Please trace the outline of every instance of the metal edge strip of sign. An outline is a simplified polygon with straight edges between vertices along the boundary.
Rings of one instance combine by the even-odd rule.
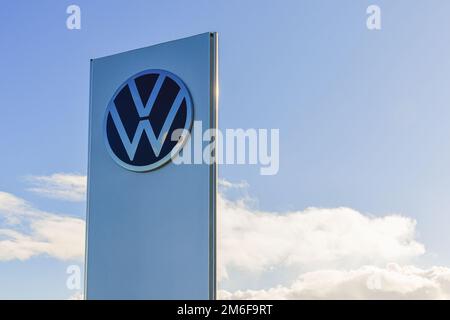
[[[217,142],[216,140],[217,132],[215,132],[214,144],[215,160],[210,165],[210,173],[209,218],[209,300],[216,300],[217,286],[217,279],[216,275],[217,265],[217,226],[216,222],[217,216],[217,181],[218,173],[216,161],[217,157]],[[217,130],[218,122],[218,36],[216,32],[211,32],[210,35],[210,129]]]

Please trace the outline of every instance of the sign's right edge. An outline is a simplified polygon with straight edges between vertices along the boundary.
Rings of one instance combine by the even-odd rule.
[[[217,268],[217,195],[218,171],[215,159],[210,165],[210,174],[209,219],[210,217],[209,226],[209,299],[214,301],[217,297],[217,275],[216,277]],[[211,32],[210,35],[210,124],[209,128],[214,130],[216,134],[213,137],[217,137],[218,117],[218,51],[218,36],[216,32]],[[214,138],[214,155],[217,160],[217,143],[216,138]]]

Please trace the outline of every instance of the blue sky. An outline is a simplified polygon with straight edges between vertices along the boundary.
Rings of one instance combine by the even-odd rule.
[[[89,79],[89,59],[209,31],[219,32],[220,62],[220,128],[280,128],[280,172],[274,176],[260,176],[258,166],[221,166],[219,176],[229,181],[246,181],[249,186],[244,192],[257,202],[253,206],[266,212],[279,213],[303,210],[308,207],[338,208],[344,206],[375,217],[400,213],[417,221],[415,239],[426,246],[426,252],[408,262],[423,268],[438,265],[449,265],[450,181],[450,107],[450,45],[448,41],[450,3],[443,1],[283,1],[149,1],[34,1],[10,1],[3,4],[0,14],[2,50],[0,88],[0,151],[0,190],[26,200],[41,210],[84,218],[85,208],[83,201],[63,201],[30,191],[30,176],[49,176],[55,173],[86,174]],[[66,266],[79,261],[63,261],[42,254],[25,260],[0,261],[0,298],[16,297],[33,298],[65,298],[73,294],[65,288]],[[382,15],[382,31],[369,31],[366,27],[366,7],[371,4],[380,5]],[[81,30],[69,30],[65,27],[67,6],[74,3],[81,7]],[[234,291],[245,276],[236,274],[236,278],[223,285]],[[252,279],[243,286],[257,286]]]

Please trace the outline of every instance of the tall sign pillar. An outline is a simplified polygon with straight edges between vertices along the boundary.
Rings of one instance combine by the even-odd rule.
[[[217,170],[216,163],[176,164],[174,159],[196,143],[191,138],[203,133],[194,130],[217,129],[217,33],[204,33],[196,36],[91,60],[89,139],[86,270],[85,293],[87,299],[214,299],[216,290],[216,206]],[[176,132],[182,132],[180,139],[172,139]],[[202,126],[193,126],[194,121],[201,121]]]

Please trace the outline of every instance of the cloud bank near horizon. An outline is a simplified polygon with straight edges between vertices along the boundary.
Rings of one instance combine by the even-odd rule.
[[[219,275],[220,279],[227,279],[229,267],[252,273],[262,273],[282,266],[307,270],[321,268],[352,268],[367,264],[382,265],[391,262],[405,263],[425,253],[425,246],[416,240],[416,221],[410,218],[398,215],[389,215],[382,217],[376,217],[362,213],[350,208],[308,208],[302,211],[294,211],[285,213],[260,211],[249,206],[246,201],[241,199],[232,201],[220,194],[218,201],[219,207],[218,223],[220,236],[219,241]]]
[[[228,181],[218,198],[219,228],[218,275],[222,285],[218,293],[219,299],[450,299],[450,268],[436,266],[425,269],[411,265],[426,252],[424,244],[420,243],[416,237],[417,221],[406,216],[397,214],[375,216],[349,208],[307,208],[303,210],[287,212],[268,212],[253,207],[254,201],[245,197],[233,201],[226,197],[227,189],[246,188],[245,184],[240,183],[235,186]],[[251,276],[255,284],[255,273],[258,286],[270,279],[274,279],[278,275],[283,283],[255,289],[241,288],[234,290],[223,289],[229,281],[236,286],[236,282]]]
[[[434,267],[423,269],[412,266],[406,266],[402,267],[394,263],[390,263],[385,267],[365,266],[352,270],[322,270],[303,273],[288,286],[280,286],[259,290],[238,290],[234,292],[219,290],[218,295],[219,299],[295,299],[450,299],[450,268],[442,267]]]
[[[235,283],[248,275],[257,276],[261,284],[268,283],[266,279],[290,270],[288,277],[281,283],[251,290],[244,283],[236,290],[219,290],[219,297],[223,299],[405,299],[413,298],[436,299],[450,298],[450,269],[445,267],[420,268],[412,264],[425,253],[425,246],[416,239],[417,224],[415,220],[403,215],[394,214],[375,216],[349,208],[311,208],[288,212],[270,212],[257,209],[249,197],[242,197],[232,200],[226,195],[227,191],[246,190],[249,185],[245,182],[233,183],[222,179],[219,184],[221,189],[218,198],[218,249],[218,275],[224,289],[231,280]],[[77,259],[81,261],[84,255],[84,238],[85,222],[81,219],[39,210],[25,200],[5,192],[0,192],[0,262],[18,259],[23,261],[38,255],[45,255],[62,260]],[[69,201],[83,201],[86,188],[86,177],[60,173],[49,176],[42,176],[35,180],[40,189],[46,189],[35,193]]]
[[[82,261],[84,258],[84,236],[85,224],[84,220],[70,216],[51,213],[39,210],[23,199],[9,193],[4,192],[0,192],[0,261],[21,260],[23,261],[39,255],[45,255],[62,260],[75,260]]]
[[[57,173],[47,176],[39,176],[31,175],[24,178],[31,186],[27,190],[29,191],[45,197],[67,201],[76,202],[83,202],[86,198],[87,177],[84,175],[64,173]]]

